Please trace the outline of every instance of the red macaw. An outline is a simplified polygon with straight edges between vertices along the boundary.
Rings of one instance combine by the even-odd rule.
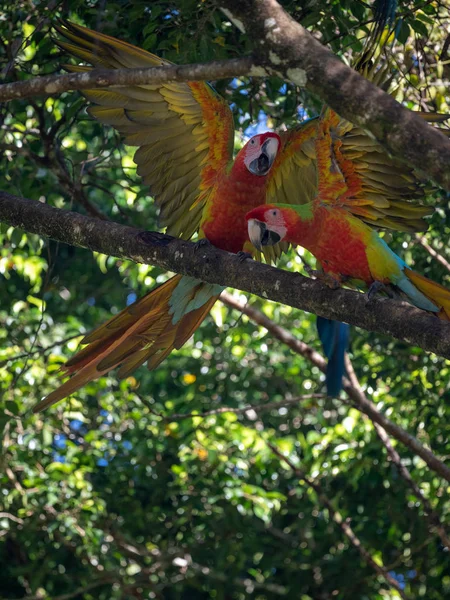
[[[261,249],[266,245],[270,245],[284,241],[302,246],[310,251],[320,263],[322,271],[317,274],[332,286],[347,283],[355,286],[366,285],[370,291],[386,285],[398,291],[417,307],[435,313],[444,320],[450,320],[450,291],[410,269],[403,260],[394,253],[372,227],[366,223],[371,221],[371,209],[361,205],[358,198],[359,182],[353,179],[351,169],[348,173],[341,166],[346,162],[334,152],[329,120],[324,119],[317,134],[316,143],[319,181],[317,196],[312,202],[301,206],[292,206],[284,204],[263,205],[250,211],[247,215],[249,237],[256,248]]]
[[[97,104],[88,110],[101,122],[114,125],[130,145],[140,146],[135,155],[138,172],[149,185],[160,208],[160,219],[169,234],[189,238],[198,230],[200,239],[205,238],[219,248],[235,253],[243,251],[248,243],[245,216],[249,209],[265,201],[267,175],[281,146],[279,135],[270,132],[254,136],[233,159],[234,129],[232,112],[222,98],[206,83],[170,83],[159,86],[137,86],[115,90],[90,90],[84,93],[88,99]],[[64,371],[72,376],[33,409],[38,412],[72,393],[90,381],[120,365],[119,377],[125,377],[146,361],[150,370],[159,365],[174,348],[180,348],[194,332],[209,312],[223,288],[177,274],[85,337],[83,343],[88,345],[65,364]],[[64,36],[77,44],[60,43],[65,49],[97,66],[126,67],[165,65],[167,61],[118,40],[73,24],[67,24],[65,29],[57,28]],[[86,71],[89,67],[70,67],[75,71]]]
[[[245,213],[265,202],[308,204],[317,194],[317,174],[315,136],[323,118],[304,123],[280,135],[269,133],[256,136],[247,143],[234,160],[232,156],[234,133],[232,113],[222,98],[206,82],[175,83],[88,90],[83,93],[93,104],[88,112],[101,122],[115,127],[124,137],[127,144],[139,147],[135,154],[138,172],[147,184],[160,210],[160,220],[168,234],[188,239],[195,233],[221,248],[233,252],[250,251]],[[35,407],[35,411],[45,408],[77,390],[88,382],[119,366],[118,377],[125,377],[146,361],[151,370],[161,363],[174,348],[180,348],[199,326],[217,299],[222,288],[187,277],[175,276],[130,306],[85,337],[82,342],[88,345],[68,361],[63,370],[72,377]],[[360,129],[328,112],[334,144],[343,160],[351,164],[354,180],[358,181],[360,204],[365,206],[366,220],[378,226],[411,231],[427,228],[422,217],[432,212],[424,206],[412,206],[407,200],[420,197],[422,193],[417,180],[404,165],[388,157],[380,146]],[[55,28],[70,42],[58,42],[62,48],[94,66],[110,68],[158,66],[170,64],[165,60],[117,39],[71,23]],[[266,249],[266,259],[275,261],[282,247]],[[69,66],[70,70],[80,72],[91,70],[89,66]]]

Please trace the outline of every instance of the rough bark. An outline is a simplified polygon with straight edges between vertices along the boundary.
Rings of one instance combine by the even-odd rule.
[[[159,233],[147,232],[143,242],[142,231],[129,227],[54,208],[42,203],[0,192],[0,221],[61,242],[118,257],[127,258],[136,262],[160,266],[164,269],[195,277],[204,281],[232,287],[328,318],[347,322],[371,331],[387,334],[450,359],[450,323],[439,320],[435,315],[427,313],[405,303],[384,298],[375,298],[368,303],[363,294],[344,289],[332,290],[320,282],[295,273],[283,271],[251,260],[242,261],[240,257],[220,250],[212,246],[199,248],[193,243],[180,240]]]

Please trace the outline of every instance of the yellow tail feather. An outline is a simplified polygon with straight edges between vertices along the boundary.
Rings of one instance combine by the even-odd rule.
[[[35,413],[45,409],[73,393],[85,385],[119,366],[118,376],[123,379],[146,361],[150,371],[156,367],[175,349],[180,349],[200,325],[219,296],[213,295],[201,306],[187,313],[174,324],[170,304],[171,297],[182,277],[177,275],[119,313],[85,337],[83,343],[89,344],[69,360],[63,368],[70,378],[33,408]],[[196,293],[204,284],[198,282],[192,293]]]
[[[404,269],[407,276],[419,291],[423,293],[429,300],[439,307],[440,310],[437,316],[444,320],[450,321],[450,290],[443,286],[423,276],[418,273],[407,268]]]

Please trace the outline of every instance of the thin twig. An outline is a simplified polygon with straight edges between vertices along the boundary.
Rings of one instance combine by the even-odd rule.
[[[98,578],[93,582],[84,586],[80,586],[75,589],[71,592],[64,594],[56,596],[52,596],[51,600],[70,600],[77,597],[77,596],[81,596],[87,592],[100,586],[113,583],[118,582],[117,576],[111,574],[102,578]],[[42,593],[39,593],[35,595],[29,595],[22,598],[19,600],[42,600],[47,596],[43,596]],[[14,600],[4,598],[6,599],[1,600]]]
[[[252,405],[250,404],[243,407],[236,408],[226,407],[222,407],[199,413],[178,413],[171,415],[164,416],[164,421],[174,421],[197,417],[204,418],[212,415],[216,415],[225,413],[244,414],[249,411],[254,411],[256,414],[270,410],[298,404],[304,400],[324,398],[325,394],[315,393],[298,396],[280,401],[276,401],[258,405]]]
[[[439,253],[433,248],[428,243],[423,236],[418,233],[416,233],[415,237],[418,242],[422,247],[426,249],[429,254],[434,258],[450,272],[450,263]]]
[[[0,361],[0,368],[9,363],[22,358],[26,358],[32,355],[36,355],[43,354],[57,346],[66,344],[70,340],[78,338],[83,334],[77,333],[61,340],[59,340],[43,348],[30,349],[30,351],[15,355],[11,356]]]

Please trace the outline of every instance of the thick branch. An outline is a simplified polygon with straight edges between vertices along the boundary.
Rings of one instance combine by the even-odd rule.
[[[204,281],[232,287],[331,319],[347,322],[371,331],[387,334],[435,353],[446,358],[450,358],[450,324],[407,304],[385,298],[376,298],[368,304],[363,294],[344,289],[332,290],[319,281],[304,277],[299,274],[283,271],[249,260],[244,263],[236,256],[212,247],[202,248],[200,252],[194,244],[157,233],[147,233],[145,243],[137,229],[53,208],[47,205],[0,192],[0,221],[13,226],[22,228],[26,231],[49,237],[57,241],[145,264],[157,265],[164,269],[195,277]]]
[[[416,438],[401,427],[387,418],[365,395],[359,386],[355,387],[348,378],[344,378],[344,390],[356,408],[370,418],[374,424],[378,425],[407,447],[415,454],[421,457],[429,468],[450,482],[450,469],[430,450],[422,445]],[[227,305],[239,310],[257,324],[267,329],[271,334],[289,347],[296,353],[303,356],[322,371],[326,372],[326,361],[321,354],[297,338],[293,334],[274,322],[254,307],[240,302],[230,294],[223,292],[220,299]]]
[[[122,69],[94,69],[88,72],[36,77],[20,82],[14,82],[0,85],[0,102],[40,95],[48,96],[75,89],[79,90],[108,87],[116,87],[149,84],[160,84],[173,81],[186,81],[205,80],[250,75],[254,62],[250,56],[237,59],[215,61],[203,64],[177,65],[144,68]]]
[[[403,107],[391,97],[341,62],[333,53],[323,46],[285,11],[276,0],[215,0],[238,26],[243,26],[255,44],[255,62],[269,71],[277,73],[283,78],[288,79],[316,94],[343,117],[371,132],[382,145],[394,155],[434,178],[445,189],[450,190],[450,142],[442,133],[431,127],[417,115]]]

